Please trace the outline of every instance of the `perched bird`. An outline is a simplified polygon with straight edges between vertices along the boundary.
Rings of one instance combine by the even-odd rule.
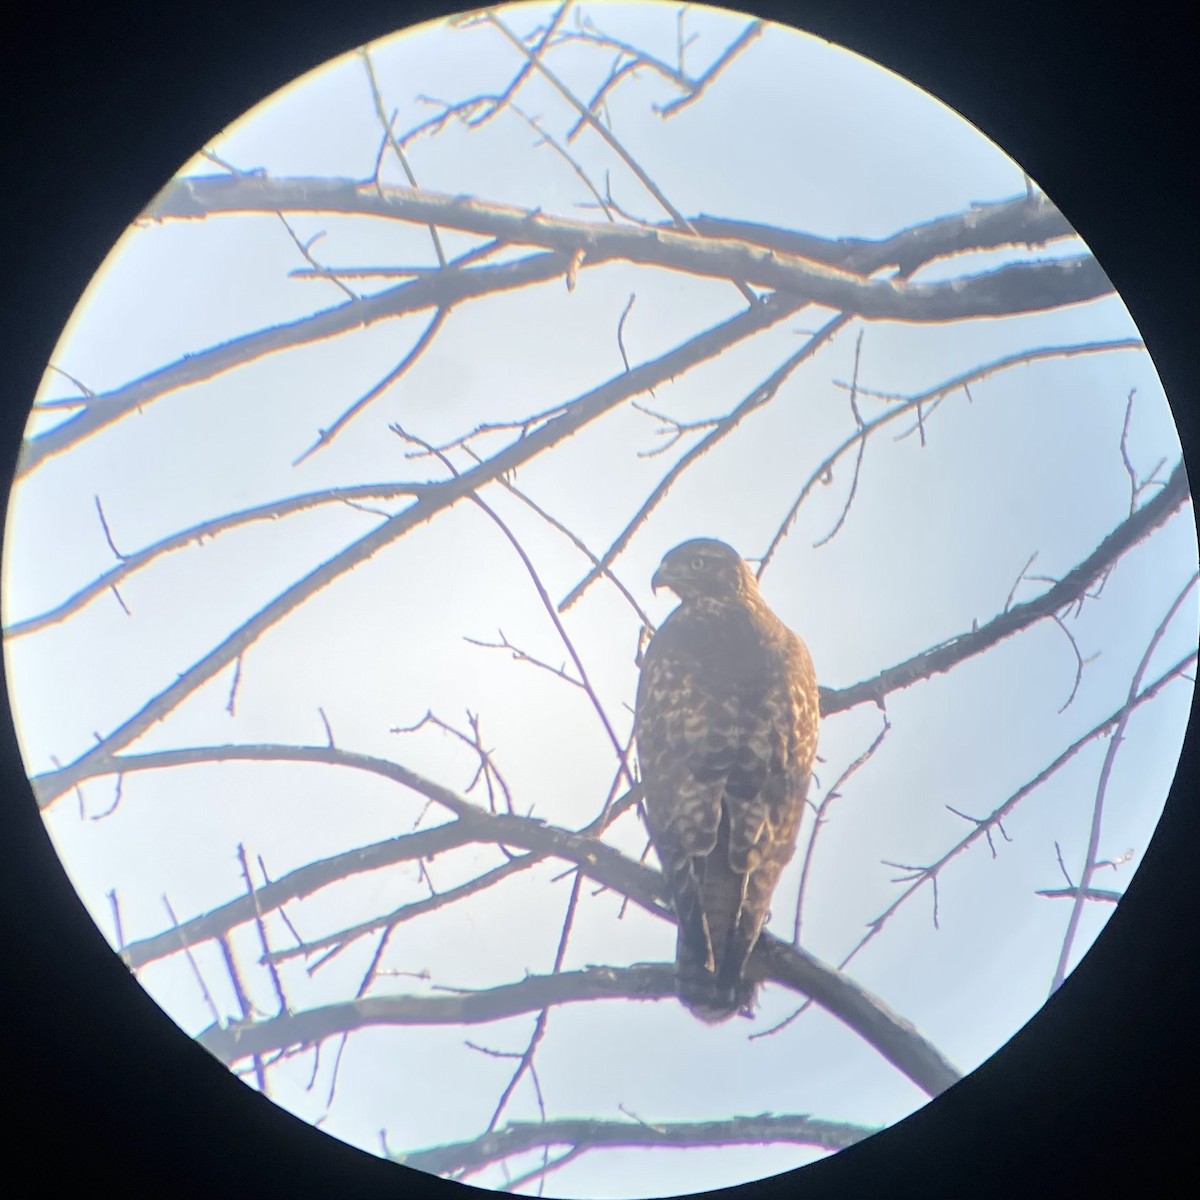
[[[713,1024],[752,1007],[755,986],[745,978],[746,965],[763,927],[780,873],[793,854],[817,743],[820,697],[808,648],[766,605],[752,570],[728,544],[703,537],[685,542],[666,554],[651,581],[654,590],[668,586],[682,601],[652,637],[643,658],[636,702],[635,727],[646,817],[678,920],[676,960],[677,993],[681,1002],[700,1019]]]

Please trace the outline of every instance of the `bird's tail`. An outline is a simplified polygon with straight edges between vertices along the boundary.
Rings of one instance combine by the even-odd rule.
[[[702,1021],[713,1024],[725,1021],[736,1013],[752,1008],[757,985],[744,978],[739,970],[732,978],[724,978],[722,973],[709,969],[705,956],[685,938],[681,932],[677,942],[676,971],[676,990],[680,1002]]]

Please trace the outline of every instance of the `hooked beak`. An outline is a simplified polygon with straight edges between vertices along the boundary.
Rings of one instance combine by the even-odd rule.
[[[656,593],[660,587],[671,587],[670,573],[665,562],[662,562],[651,579],[651,584],[652,592]]]

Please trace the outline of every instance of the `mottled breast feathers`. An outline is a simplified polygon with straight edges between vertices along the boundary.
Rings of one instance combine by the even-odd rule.
[[[679,924],[677,943],[677,992],[682,1003],[703,1020],[714,1023],[751,1007],[755,990],[744,970],[763,926],[780,872],[793,855],[816,747],[819,718],[818,688],[807,646],[765,604],[752,571],[730,546],[711,539],[694,539],[668,552],[652,579],[653,587],[669,586],[682,600],[651,640],[643,659],[637,697],[635,727],[646,814]]]

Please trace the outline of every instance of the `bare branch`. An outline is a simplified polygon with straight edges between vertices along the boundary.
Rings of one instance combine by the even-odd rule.
[[[172,768],[188,763],[231,761],[302,761],[345,766],[373,772],[429,797],[459,815],[457,821],[300,868],[208,914],[161,934],[127,946],[124,956],[132,968],[214,936],[300,895],[344,877],[348,871],[375,868],[400,859],[427,855],[467,841],[490,841],[555,854],[661,918],[671,919],[660,874],[585,833],[573,833],[514,815],[488,813],[447,788],[391,762],[332,748],[261,745],[213,747],[119,756],[110,769],[125,772]],[[391,997],[382,1009],[360,1010],[362,1000],[237,1027],[239,1031],[211,1029],[201,1039],[227,1061],[293,1044],[313,1042],[349,1028],[363,1011],[378,1013],[364,1023],[472,1023],[547,1008],[557,1003],[616,995],[647,999],[674,995],[673,967],[596,968],[573,974],[557,974],[482,992],[447,997]],[[754,978],[772,980],[807,993],[849,1025],[926,1090],[941,1091],[958,1075],[915,1031],[866,990],[804,952],[767,934],[760,941],[750,969]],[[621,805],[607,806],[609,819]]]
[[[1083,889],[1073,888],[1047,889],[1038,889],[1035,894],[1046,897],[1055,898],[1067,898],[1076,899],[1082,894],[1083,900],[1092,900],[1115,904],[1119,902],[1123,897],[1122,893],[1106,889],[1090,888]]]
[[[60,622],[106,590],[113,588],[133,573],[147,566],[161,556],[235,528],[258,521],[273,521],[288,515],[326,504],[339,502],[351,504],[363,499],[389,499],[419,495],[429,486],[418,483],[377,483],[327,489],[306,493],[267,503],[212,519],[188,528],[152,544],[139,551],[122,556],[121,563],[97,578],[54,607],[36,616],[13,623],[4,629],[6,639],[22,636]]]
[[[347,409],[327,428],[321,429],[315,442],[292,462],[293,467],[299,465],[332,441],[341,430],[367,405],[399,380],[420,357],[436,337],[452,309],[447,306],[438,308],[430,322],[408,352],[390,372]]]
[[[689,94],[663,105],[655,105],[653,109],[665,118],[669,118],[687,106],[698,100],[717,77],[750,43],[761,34],[764,24],[760,21],[753,21],[746,26],[742,32],[702,76],[693,81],[689,81]]]
[[[663,477],[596,565],[571,591],[560,603],[559,610],[564,611],[573,605],[625,548],[636,532],[686,469],[731,432],[748,416],[771,401],[793,372],[836,334],[850,319],[844,314],[838,314],[811,336],[801,349],[791,356],[770,376],[756,387],[730,412],[716,422],[713,429],[682,456]]]
[[[529,64],[541,74],[546,80],[580,115],[618,156],[680,228],[689,229],[687,220],[670,202],[650,177],[606,126],[599,121],[588,107],[582,104],[556,74],[549,69],[536,51],[527,47],[492,10],[485,10],[484,19],[494,28],[517,50],[526,56]]]
[[[1082,673],[1085,666],[1096,659],[1097,655],[1092,655],[1085,658],[1082,654],[1073,633],[1069,630],[1061,617],[1056,612],[1051,618],[1062,631],[1067,638],[1075,658],[1075,672],[1072,686],[1067,698],[1057,711],[1061,715],[1076,697],[1082,678]]]
[[[458,820],[312,862],[257,889],[254,902],[265,913],[359,872],[379,869],[403,861],[420,860],[463,845],[481,842],[512,846],[565,859],[620,893],[633,896],[654,915],[666,915],[657,872],[630,861],[594,836],[638,799],[636,791],[609,807],[607,814],[576,833],[513,814],[491,814],[459,794],[392,761],[343,750],[336,747],[254,744],[189,748],[118,756],[106,767],[94,771],[96,775],[170,769],[188,765],[224,762],[302,762],[360,770],[386,778],[450,810]],[[134,968],[213,937],[253,918],[256,908],[242,896],[166,932],[129,945],[127,962]]]
[[[596,201],[598,206],[610,222],[615,222],[615,217],[605,199],[576,158],[545,129],[538,118],[530,115],[514,104],[510,106],[514,113],[523,120],[539,135],[540,143],[549,147],[568,164]]]
[[[1067,973],[1070,957],[1086,897],[1086,893],[1096,868],[1105,797],[1113,764],[1123,740],[1126,727],[1148,665],[1167,628],[1200,578],[1197,571],[1177,595],[1152,635],[1130,682],[1125,706],[1111,733],[1099,776],[1094,801],[1087,850],[1058,961],[1050,988],[1051,994],[1060,987]]]
[[[418,188],[418,183],[406,157],[403,147],[397,141],[393,132],[392,123],[386,116],[381,94],[368,48],[361,45],[357,51],[365,67],[376,115],[383,129],[386,143],[392,150],[404,173],[411,187]],[[432,243],[439,264],[442,268],[448,264],[436,226],[431,222],[428,226]],[[377,169],[376,176],[377,187],[379,186]]]
[[[498,481],[503,487],[569,540],[614,587],[630,606],[645,628],[653,630],[654,625],[628,589],[609,568],[601,566],[599,558],[569,529],[515,486],[510,480],[502,477]]]
[[[567,260],[556,254],[539,253],[514,262],[464,269],[453,264],[444,271],[435,271],[363,299],[349,301],[291,322],[281,322],[189,355],[117,389],[95,396],[85,409],[46,432],[24,440],[19,463],[19,475],[31,471],[49,458],[65,451],[114,422],[169,393],[206,380],[267,355],[353,331],[385,319],[438,306],[449,307],[458,301],[527,286],[562,275]]]
[[[1162,491],[1114,529],[1088,557],[1039,597],[1016,605],[976,629],[957,636],[857,684],[841,689],[821,689],[821,711],[824,716],[867,702],[879,702],[890,693],[947,670],[1072,603],[1132,547],[1167,521],[1191,497],[1182,460],[1176,467]]]
[[[544,281],[562,274],[573,253],[585,249],[585,265],[621,258],[796,290],[831,307],[873,316],[922,321],[1036,310],[1104,295],[1111,287],[1090,258],[1010,265],[982,275],[930,285],[866,279],[900,245],[913,258],[961,241],[966,227],[976,243],[990,244],[980,231],[1003,240],[1035,240],[1036,227],[1023,239],[1015,227],[1038,218],[1044,209],[1015,201],[1000,206],[1002,220],[987,222],[976,211],[905,230],[884,242],[856,244],[855,267],[863,276],[823,267],[818,259],[784,255],[725,238],[696,237],[655,228],[610,227],[552,218],[532,211],[410,189],[383,189],[349,180],[311,179],[272,180],[257,175],[176,178],[146,209],[147,220],[196,219],[220,212],[330,211],[368,214],[447,226],[513,243],[551,245],[565,256],[537,254],[517,262],[466,271],[452,265],[366,299],[353,301],[297,321],[273,326],[195,354],[114,391],[90,399],[82,411],[24,443],[18,470],[22,474],[150,400],[270,353],[331,336],[391,316]],[[769,277],[758,281],[753,263],[770,261]]]
[[[199,988],[204,1001],[211,1015],[216,1029],[221,1027],[221,1017],[200,971],[194,956],[187,944],[181,945],[193,976]],[[178,930],[178,920],[167,896],[163,893],[162,902],[174,929]],[[132,970],[133,964],[127,956],[125,960]]]
[[[464,636],[464,642],[484,648],[507,650],[514,661],[525,662],[537,667],[576,687],[583,688],[583,683],[565,670],[565,666],[556,667],[532,655],[509,642],[501,630],[497,632],[501,641],[491,642]]]
[[[196,1039],[229,1066],[243,1058],[296,1045],[312,1045],[332,1036],[375,1025],[455,1025],[488,1023],[565,1004],[609,999],[648,1000],[674,998],[673,965],[664,963],[616,967],[604,966],[538,976],[477,991],[362,998],[260,1020],[234,1023],[223,1029],[213,1024]],[[876,997],[799,949],[766,934],[755,949],[752,970],[759,979],[769,979],[807,993],[836,1015],[930,1095],[938,1094],[958,1080],[960,1074],[907,1022],[895,1015]]]
[[[822,1120],[799,1114],[763,1115],[755,1117],[737,1116],[718,1121],[680,1122],[610,1121],[598,1119],[563,1119],[540,1122],[514,1122],[468,1142],[455,1143],[392,1156],[399,1162],[438,1175],[486,1165],[518,1153],[545,1146],[568,1145],[580,1150],[597,1147],[702,1146],[785,1143],[814,1146],[830,1150],[841,1150],[877,1132],[876,1128]]]
[[[676,375],[747,336],[788,316],[797,302],[785,299],[768,301],[690,339],[686,344],[599,386],[568,404],[560,416],[458,477],[432,484],[407,508],[327,560],[266,605],[143,706],[139,711],[64,769],[41,776],[40,804],[47,805],[98,765],[175,709],[182,701],[306,599],[395,540],[488,482],[564,439],[611,408],[657,382]]]
[[[1136,709],[1153,698],[1170,682],[1179,677],[1197,661],[1195,650],[1065,749],[1062,753],[988,815],[982,818],[967,817],[973,824],[973,830],[931,864],[911,867],[896,863],[911,872],[904,881],[910,884],[888,907],[868,924],[868,931],[838,965],[843,969],[881,930],[887,921],[907,899],[927,883],[934,881],[946,865],[1002,821],[1023,799],[1037,789],[1090,742],[1104,735]]]
[[[335,285],[349,300],[354,301],[359,299],[358,295],[347,286],[338,275],[317,262],[311,252],[311,248],[321,235],[312,238],[307,241],[302,240],[282,213],[278,212],[276,214],[293,243],[302,256],[309,265],[311,273],[308,277],[325,279]]]
[[[881,239],[848,237],[830,238],[753,223],[703,215],[692,218],[692,225],[701,235],[743,240],[777,250],[794,253],[868,275],[889,266],[898,268],[900,275],[907,278],[925,263],[948,256],[1011,245],[1037,245],[1076,235],[1075,230],[1056,207],[1043,195],[1030,200],[1023,194],[1005,201],[973,205],[969,210],[920,223]]]
[[[808,257],[729,238],[699,236],[688,231],[586,222],[513,206],[401,187],[377,189],[351,180],[323,178],[262,179],[216,176],[177,178],[156,197],[144,215],[155,220],[204,218],[219,213],[266,211],[342,212],[374,215],[462,230],[520,245],[537,245],[571,255],[582,248],[588,263],[625,260],[804,295],[811,302],[867,318],[927,322],[1042,311],[1097,298],[1112,292],[1112,285],[1091,255],[1012,263],[956,279],[918,284],[901,278],[873,278]]]
[[[891,727],[885,713],[882,727],[871,743],[839,776],[825,794],[816,809],[806,845],[797,897],[793,931],[793,944],[798,946],[800,942],[801,923],[804,900],[809,881],[816,844],[821,830],[827,822],[829,809],[834,801],[841,798],[841,790],[849,779],[877,752]]]
[[[277,1015],[288,1010],[288,1006],[278,972],[272,959],[261,907],[258,899],[243,844],[239,843],[237,847],[237,853],[243,879],[246,885],[247,893],[254,907],[254,921],[263,955],[262,961],[266,963],[278,1006]]]
[[[850,448],[864,441],[880,428],[912,411],[920,412],[923,404],[961,388],[970,402],[969,384],[1009,368],[1045,359],[1128,349],[1145,349],[1138,339],[1121,339],[1113,341],[1042,347],[1013,354],[975,368],[915,396],[907,397],[876,391],[859,386],[857,394],[904,402],[900,406],[868,423],[861,425],[837,447],[812,471],[773,537],[765,553],[760,557],[757,575],[761,579],[794,522],[800,508],[818,483],[828,483],[832,476],[833,467]]]
[[[625,752],[610,722],[597,693],[592,685],[580,655],[549,595],[530,556],[506,522],[477,493],[471,492],[469,498],[498,528],[516,552],[532,582],[539,599],[576,669],[580,685],[587,695],[616,753],[621,770],[632,787],[634,781],[625,760]],[[407,433],[397,425],[392,425],[393,432],[408,440],[415,441],[435,454],[457,479],[460,475],[443,453],[435,450],[422,440]]]
[[[857,454],[850,489],[840,514],[833,528],[814,544],[814,548],[819,548],[829,543],[843,527],[857,493],[867,438],[863,436],[859,441]],[[866,428],[857,404],[859,373],[861,350],[864,331],[860,329],[856,342],[853,373],[849,395],[850,404],[857,428],[860,433]]]

